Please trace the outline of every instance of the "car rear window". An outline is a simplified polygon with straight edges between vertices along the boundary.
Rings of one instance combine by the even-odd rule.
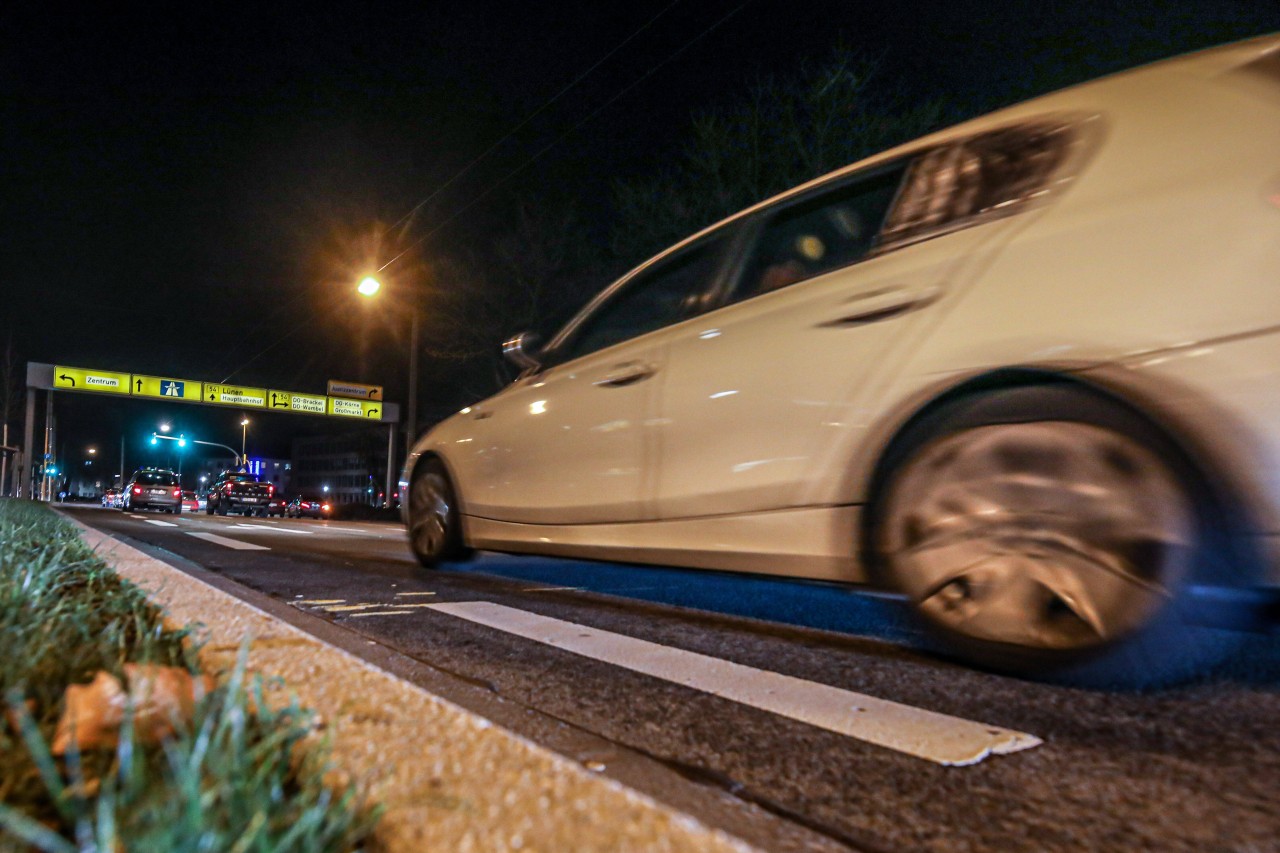
[[[176,474],[169,472],[139,472],[135,477],[135,482],[144,485],[177,485],[178,482]]]

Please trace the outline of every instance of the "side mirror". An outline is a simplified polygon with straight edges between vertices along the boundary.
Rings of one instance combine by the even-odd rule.
[[[535,358],[534,354],[537,350],[540,342],[536,333],[526,331],[518,334],[505,342],[502,347],[503,356],[516,365],[522,370],[535,369],[540,366],[540,362]]]

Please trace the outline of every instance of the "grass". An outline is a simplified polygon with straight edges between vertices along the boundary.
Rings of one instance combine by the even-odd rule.
[[[323,744],[303,743],[311,731],[311,714],[298,706],[270,709],[260,679],[245,679],[244,653],[230,678],[197,704],[192,721],[159,745],[137,743],[127,717],[117,746],[56,757],[49,750],[67,685],[87,683],[101,669],[121,678],[126,662],[179,666],[198,673],[198,660],[183,630],[166,629],[162,615],[137,587],[118,577],[79,538],[73,527],[39,503],[0,499],[0,695],[6,712],[0,719],[0,850],[87,851],[343,851],[359,849],[367,840],[378,815],[349,790],[336,792],[322,782],[328,766]]]

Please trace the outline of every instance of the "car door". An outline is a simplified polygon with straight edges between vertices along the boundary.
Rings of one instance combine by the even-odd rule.
[[[652,437],[658,375],[662,373],[660,331],[697,310],[719,270],[725,237],[714,236],[663,257],[612,286],[550,344],[545,367],[463,414],[474,421],[466,439],[471,448],[451,448],[466,492],[469,514],[503,521],[548,524],[577,524],[636,521],[651,513],[645,499],[651,494],[655,449]]]
[[[906,356],[953,305],[1017,227],[1017,214],[1046,200],[1077,138],[1069,125],[1055,120],[1003,128],[842,179],[765,210],[723,307],[703,315],[682,334],[669,336],[659,405],[661,470],[655,496],[655,517],[665,519],[737,514],[849,502],[854,496],[841,491],[840,456],[875,420],[877,400]]]

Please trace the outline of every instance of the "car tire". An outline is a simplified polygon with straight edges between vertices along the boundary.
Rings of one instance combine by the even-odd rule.
[[[864,533],[874,548],[872,574],[881,584],[904,594],[916,618],[945,651],[996,671],[1084,686],[1154,686],[1184,679],[1209,667],[1234,646],[1233,633],[1195,627],[1189,622],[1188,585],[1232,570],[1224,564],[1219,512],[1208,485],[1169,436],[1129,406],[1083,386],[1057,383],[984,393],[947,402],[911,424],[891,446],[878,468]]]
[[[228,508],[223,500],[219,500],[216,505],[215,510],[216,514],[223,517],[228,516]]]
[[[430,458],[418,465],[410,489],[409,538],[412,551],[425,568],[437,568],[441,563],[468,559],[473,552],[466,546],[463,538],[456,491],[443,464],[438,459]]]

